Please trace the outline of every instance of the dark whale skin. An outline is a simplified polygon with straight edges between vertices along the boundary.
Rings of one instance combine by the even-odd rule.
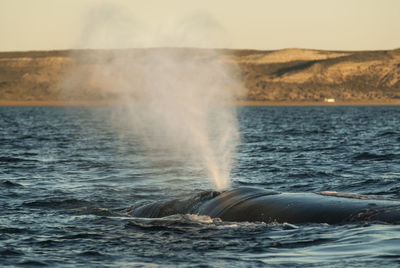
[[[395,224],[400,224],[400,201],[394,200],[370,199],[366,197],[358,198],[335,196],[313,193],[282,193],[247,187],[243,187],[224,192],[217,196],[205,202],[197,209],[196,214],[203,215],[207,215],[213,218],[219,218],[224,221],[249,222],[264,222],[268,223],[272,222],[300,224],[305,223],[316,223],[339,224],[352,222],[369,221],[374,221]]]

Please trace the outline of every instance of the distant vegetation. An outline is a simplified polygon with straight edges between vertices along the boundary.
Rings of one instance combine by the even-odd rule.
[[[400,100],[400,49],[385,51],[330,51],[295,49],[290,49],[271,51],[245,50],[230,50],[226,49],[214,51],[201,49],[186,49],[160,48],[158,49],[102,50],[53,51],[19,52],[6,52],[0,53],[0,101],[58,101],[62,100],[109,101],[116,97],[114,91],[110,87],[109,82],[106,87],[99,69],[103,70],[110,62],[121,59],[130,60],[140,65],[141,55],[159,50],[169,50],[173,53],[179,53],[183,58],[192,57],[193,61],[200,60],[213,60],[225,64],[232,69],[236,77],[241,80],[247,92],[246,96],[241,96],[239,101],[280,102],[321,102],[328,98],[333,98],[338,101],[370,101],[383,102]],[[114,79],[118,79],[117,73]]]

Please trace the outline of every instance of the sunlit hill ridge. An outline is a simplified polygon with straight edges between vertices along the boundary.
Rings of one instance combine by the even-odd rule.
[[[383,51],[332,51],[297,49],[289,49],[270,51],[248,50],[232,50],[228,49],[212,51],[207,49],[175,48],[154,48],[151,49],[101,50],[46,51],[24,52],[0,52],[0,102],[4,104],[11,103],[58,103],[67,102],[107,103],[116,99],[112,78],[118,79],[118,73],[104,73],[104,66],[119,60],[131,61],[139,65],[142,55],[159,51],[166,51],[177,54],[181,57],[195,61],[216,61],[227,65],[242,82],[247,94],[238,96],[238,103],[282,103],[286,102],[299,103],[322,103],[328,99],[334,99],[337,103],[344,102],[400,103],[400,49]],[[108,77],[105,82],[104,75]]]

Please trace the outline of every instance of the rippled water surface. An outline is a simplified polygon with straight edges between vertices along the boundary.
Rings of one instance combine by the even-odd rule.
[[[132,210],[141,205],[157,201],[194,196],[202,191],[211,189],[207,179],[201,177],[197,171],[179,160],[162,153],[147,155],[125,125],[115,125],[109,120],[110,108],[56,107],[0,107],[0,266],[99,267],[137,267],[150,265],[171,266],[213,266],[232,267],[236,266],[339,267],[357,266],[362,267],[395,267],[400,265],[400,226],[376,223],[356,223],[340,225],[310,224],[303,225],[225,222],[204,216],[178,215],[154,219],[132,217]],[[312,192],[327,191],[352,192],[388,198],[400,199],[400,107],[241,107],[239,113],[241,139],[232,174],[232,187],[249,186],[287,192]]]

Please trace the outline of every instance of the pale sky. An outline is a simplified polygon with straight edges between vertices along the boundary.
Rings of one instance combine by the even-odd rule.
[[[372,50],[400,48],[400,0],[237,0],[56,0],[0,0],[0,51],[45,50],[80,48],[118,48],[176,46],[243,48],[267,50],[289,48],[305,48],[335,50]]]

